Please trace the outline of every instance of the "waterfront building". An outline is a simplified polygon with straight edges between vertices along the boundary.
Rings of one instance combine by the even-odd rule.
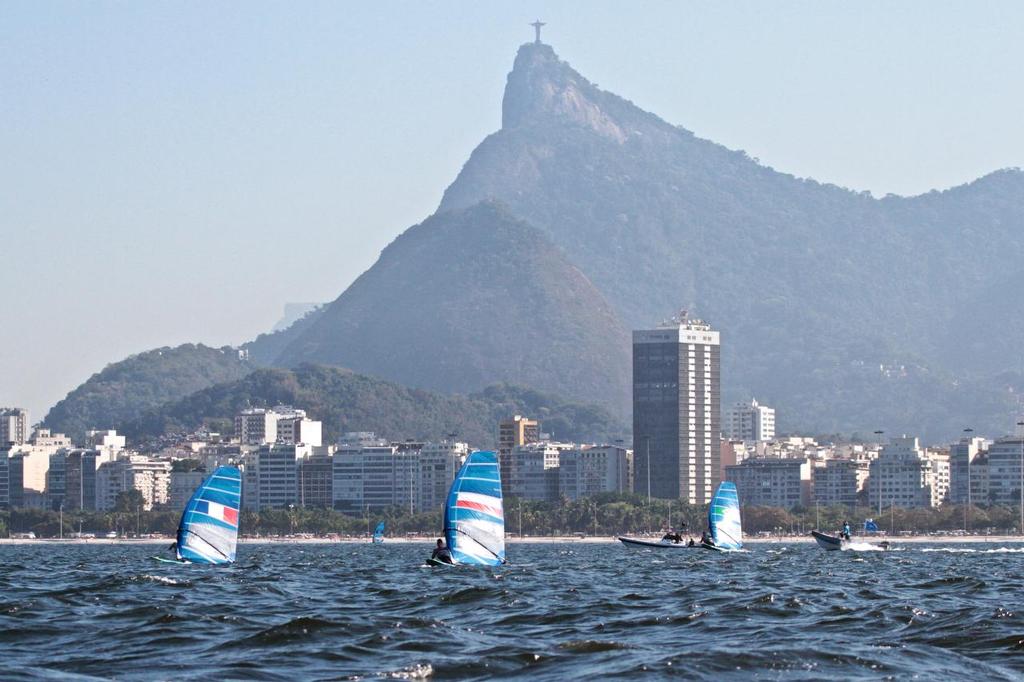
[[[0,509],[7,509],[11,507],[10,451],[6,449],[0,449]]]
[[[172,510],[183,510],[188,501],[201,484],[207,475],[207,471],[203,469],[193,469],[189,470],[175,469],[172,464],[172,469],[169,476],[167,507]]]
[[[408,493],[412,488],[409,482],[415,475],[415,450],[411,449],[400,451],[398,447],[385,441],[365,442],[340,445],[333,458],[333,508],[349,513],[365,513],[369,511],[382,511],[389,507],[408,508],[410,503]]]
[[[1022,445],[1022,436],[999,438],[988,447],[988,473],[989,499],[993,504],[1020,505]],[[972,464],[972,478],[974,473]]]
[[[511,459],[513,450],[518,447],[538,442],[540,438],[539,423],[535,420],[529,419],[520,415],[516,415],[510,419],[504,420],[499,423],[498,441],[498,456],[503,488],[507,490],[511,480],[510,476],[513,466]]]
[[[441,509],[446,501],[448,490],[457,472],[470,452],[469,444],[446,438],[437,443],[425,443],[419,451],[416,502],[416,511],[427,512]]]
[[[559,495],[571,500],[608,492],[626,492],[632,490],[631,473],[633,454],[630,450],[619,446],[609,445],[590,445],[564,450],[559,453]]]
[[[543,441],[514,447],[510,458],[511,468],[509,475],[509,485],[504,491],[506,496],[528,500],[547,501],[557,500],[559,496],[559,470],[561,453],[572,449],[573,445]]]
[[[970,498],[972,504],[987,504],[988,500],[975,497],[976,486],[973,480],[980,473],[987,474],[987,470],[979,472],[975,465],[979,457],[983,456],[989,446],[989,441],[979,437],[965,437],[950,446],[950,486],[949,501],[956,504],[965,504],[968,499],[968,481],[970,476],[971,493]]]
[[[824,506],[843,506],[854,507],[862,497],[869,473],[870,461],[866,458],[859,459],[827,459],[813,469],[813,496],[817,504]]]
[[[158,506],[167,505],[169,498],[169,490],[172,466],[170,462],[153,459],[142,455],[126,453],[114,460],[102,463],[96,470],[96,509],[100,511],[108,511],[116,508],[117,498],[120,493],[133,489],[139,491],[143,500],[143,508],[148,511]]]
[[[775,439],[775,409],[762,405],[755,399],[749,403],[739,402],[730,407],[724,418],[724,436],[729,439],[748,442],[753,441],[767,442]]]
[[[746,506],[765,506],[789,509],[807,504],[810,496],[811,478],[811,463],[806,459],[748,458],[740,464],[727,467],[726,478],[735,484],[741,505]]]
[[[9,408],[0,408],[0,449],[6,449],[10,445],[21,445],[27,442],[31,433],[30,428],[28,411],[22,408],[13,407]]]
[[[298,504],[297,467],[299,459],[305,452],[303,446],[279,444],[263,444],[256,450],[245,455],[244,460],[242,507],[247,510],[281,509]]]
[[[691,504],[704,504],[709,502],[721,478],[720,451],[721,414],[720,401],[720,334],[701,320],[688,320],[685,311],[659,328],[633,331],[633,392],[634,492],[661,498],[682,499]]]
[[[298,501],[300,506],[312,508],[331,508],[333,504],[333,448],[320,446],[313,448],[311,452],[303,457],[298,461]]]
[[[949,486],[949,453],[930,452],[920,446],[918,438],[903,436],[893,439],[883,447],[878,457],[870,463],[868,485],[868,504],[874,508],[893,506],[904,508],[925,508],[936,507],[947,498]]]
[[[74,449],[59,451],[49,456],[49,465],[47,473],[46,492],[48,502],[52,509],[79,510],[96,511],[96,472],[98,467],[109,459],[105,453],[95,450]]]

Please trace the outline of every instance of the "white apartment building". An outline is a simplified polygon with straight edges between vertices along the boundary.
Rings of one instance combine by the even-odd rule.
[[[305,447],[297,445],[273,444],[265,444],[244,456],[242,508],[246,510],[280,509],[298,504],[297,467],[299,459],[306,454]]]
[[[443,508],[450,486],[456,474],[470,452],[469,444],[449,439],[434,443],[424,443],[419,453],[417,472],[416,511],[421,512],[437,510]]]
[[[632,450],[612,445],[591,445],[564,450],[559,453],[559,494],[571,500],[607,492],[626,492],[633,489],[631,476],[633,456]]]
[[[755,398],[749,403],[738,402],[728,409],[724,419],[724,430],[726,438],[734,440],[767,442],[775,439],[775,409],[759,404]]]
[[[771,458],[749,458],[740,464],[726,467],[726,477],[736,485],[741,506],[766,506],[790,509],[799,505],[806,505],[810,499],[811,479],[811,462],[804,458],[779,459]]]
[[[452,481],[470,449],[467,443],[456,441],[389,443],[376,438],[372,433],[347,434],[333,456],[333,508],[350,513],[362,513],[382,510],[389,507],[397,507],[409,512],[437,511],[442,508]]]
[[[7,449],[9,444],[20,445],[26,443],[29,439],[30,432],[29,415],[27,410],[15,407],[9,408],[0,408],[0,449]]]
[[[918,438],[903,436],[893,439],[883,447],[877,459],[871,462],[868,484],[869,507],[878,508],[890,506],[905,508],[936,507],[946,499],[949,489],[949,453],[933,453],[921,447]]]
[[[813,495],[816,502],[823,506],[856,506],[868,479],[870,461],[865,457],[858,459],[828,459],[813,468]]]
[[[252,408],[244,410],[235,417],[235,435],[241,444],[256,446],[267,444],[301,444],[318,447],[322,445],[322,422],[308,419],[304,410],[294,408],[290,406],[279,405],[272,408]]]
[[[118,495],[124,491],[135,489],[141,493],[144,503],[144,509],[148,510],[168,504],[171,473],[171,462],[153,459],[142,455],[125,453],[115,460],[103,463],[96,469],[96,510],[107,511],[115,509]]]
[[[126,445],[126,437],[117,434],[116,430],[89,430],[86,434],[86,444],[87,448],[101,452],[111,459],[117,457],[119,453],[125,449]]]
[[[552,501],[559,498],[560,457],[563,452],[571,451],[576,446],[572,444],[543,441],[514,447],[509,460],[512,469],[508,473],[508,488],[502,491],[506,496],[529,500]]]

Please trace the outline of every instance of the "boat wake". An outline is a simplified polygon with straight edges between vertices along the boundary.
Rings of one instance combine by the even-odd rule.
[[[879,546],[880,545],[864,542],[851,542],[843,544],[842,548],[843,551],[886,551],[886,548]]]
[[[922,548],[921,552],[936,552],[956,554],[997,554],[1024,553],[1024,547],[1003,547],[988,549],[960,548],[942,547],[944,548]]]

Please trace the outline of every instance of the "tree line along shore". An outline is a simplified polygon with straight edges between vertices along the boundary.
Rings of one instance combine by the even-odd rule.
[[[831,507],[784,509],[772,507],[743,507],[742,516],[744,534],[749,539],[807,535],[811,529],[834,530],[847,521],[855,529],[862,528],[865,520],[872,517],[882,532],[895,537],[932,534],[998,536],[1019,534],[1020,507],[999,505],[978,506],[945,505],[935,509],[867,508]],[[707,524],[707,506],[655,499],[649,503],[644,496],[611,493],[572,501],[544,502],[507,498],[504,504],[506,532],[512,536],[555,537],[602,537],[629,534],[657,533],[672,527],[698,536]],[[375,524],[384,520],[390,537],[429,536],[442,531],[442,511],[414,514],[396,507],[355,516],[328,509],[297,508],[242,512],[239,531],[243,537],[311,536],[316,537],[367,537]],[[0,512],[0,537],[72,538],[80,534],[101,537],[112,534],[122,538],[156,535],[174,536],[180,517],[180,510],[143,510],[129,498],[109,512],[56,511],[39,509],[11,509]]]

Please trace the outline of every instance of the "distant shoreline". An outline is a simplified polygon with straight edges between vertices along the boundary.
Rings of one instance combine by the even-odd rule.
[[[872,543],[887,540],[894,545],[905,544],[991,544],[1024,543],[1024,537],[1007,535],[993,536],[976,535],[964,536],[936,536],[919,535],[888,537],[855,537]],[[160,538],[68,538],[62,539],[48,538],[38,539],[0,538],[0,545],[37,545],[52,544],[85,545],[164,545],[173,541],[172,537]],[[617,544],[617,536],[528,536],[505,538],[508,544]],[[370,544],[369,537],[342,538],[267,537],[257,538],[241,538],[238,544]],[[768,538],[760,537],[743,538],[745,544],[757,545],[810,543],[814,540],[808,535],[786,535]],[[385,538],[385,544],[428,544],[433,542],[437,536]],[[644,537],[658,540],[658,536],[636,536],[629,537]]]

